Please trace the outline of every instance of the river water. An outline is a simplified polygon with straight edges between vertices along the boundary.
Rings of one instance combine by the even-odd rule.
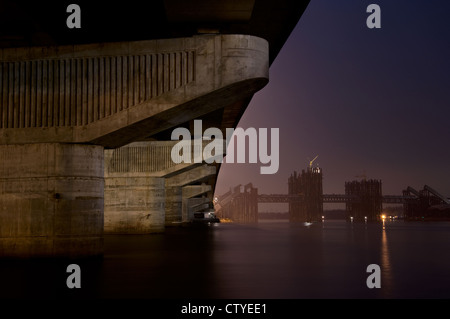
[[[327,220],[322,223],[307,225],[302,223],[292,224],[285,221],[262,221],[253,225],[226,223],[202,227],[182,227],[168,228],[165,234],[134,236],[105,236],[105,255],[100,259],[73,261],[0,261],[1,298],[175,298],[248,298],[252,299],[267,298],[281,299],[318,298],[450,298],[450,222],[419,222],[387,221],[384,226],[380,223],[352,223],[335,220]],[[81,289],[68,289],[66,285],[68,263],[77,263],[81,268]],[[369,289],[366,284],[368,264],[378,264],[381,270],[381,288]]]

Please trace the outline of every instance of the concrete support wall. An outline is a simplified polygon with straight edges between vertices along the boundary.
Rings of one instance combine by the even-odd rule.
[[[170,226],[177,223],[182,222],[182,187],[177,186],[165,187],[165,203],[166,209],[165,222],[167,226]]]
[[[105,233],[140,234],[163,232],[166,225],[175,225],[183,221],[188,221],[186,208],[183,209],[183,198],[190,198],[211,190],[211,185],[188,185],[192,183],[197,183],[215,174],[217,169],[213,166],[196,164],[175,164],[171,158],[171,150],[177,141],[151,141],[130,143],[126,146],[112,150],[105,150]]]
[[[148,177],[123,176],[121,177],[107,177],[105,180],[105,233],[124,234],[130,234],[134,233],[141,234],[163,232],[165,221],[165,201],[164,178]]]
[[[82,257],[103,254],[103,206],[104,202],[103,191],[104,187],[103,170],[103,147],[88,145],[64,144],[27,144],[23,145],[0,145],[0,257]]]
[[[203,185],[187,185],[182,188],[182,221],[191,221],[194,217],[194,212],[209,208],[212,203],[212,189],[211,185],[201,184]],[[200,195],[203,197],[194,197]],[[203,206],[200,204],[204,204]]]
[[[208,197],[203,197],[199,198],[183,198],[183,220],[184,220],[188,221],[193,219],[196,212],[200,212],[205,211],[212,209],[212,200]]]
[[[216,167],[205,164],[185,171],[184,171],[170,177],[166,178],[165,182],[166,194],[166,225],[172,225],[184,221],[188,221],[187,202],[183,204],[183,188],[192,183],[197,183],[216,174]],[[193,196],[193,193],[189,194],[187,189],[184,199],[187,199],[187,196]]]
[[[171,159],[170,152],[175,142],[153,142],[135,142],[114,150],[105,150],[105,233],[116,234],[143,234],[163,232],[165,225],[165,181],[164,174],[172,173],[175,165]]]

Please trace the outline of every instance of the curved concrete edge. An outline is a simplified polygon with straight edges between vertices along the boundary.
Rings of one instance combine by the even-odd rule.
[[[151,102],[139,105],[130,110],[123,111],[120,116],[110,117],[93,123],[88,126],[76,127],[23,128],[13,129],[0,129],[0,145],[40,143],[85,143],[101,145],[107,148],[116,148],[176,126],[218,109],[222,108],[252,95],[262,89],[268,82],[268,78],[255,78],[234,83],[214,91],[180,104],[166,104],[163,111],[155,113]],[[145,118],[140,121],[140,117]]]
[[[49,48],[3,49],[3,61],[24,59],[51,58],[64,59],[85,56],[96,56],[130,54],[138,54],[192,50],[195,54],[195,61],[191,71],[192,80],[184,85],[113,114],[85,125],[73,126],[57,126],[18,128],[0,128],[0,144],[43,143],[91,143],[109,147],[116,147],[124,145],[144,136],[146,131],[157,132],[177,125],[232,103],[242,98],[251,96],[268,82],[269,74],[269,49],[267,40],[247,35],[206,35],[187,38],[108,44],[103,44]],[[162,119],[165,124],[159,129]],[[171,120],[168,116],[174,116]]]
[[[101,128],[89,130],[76,128],[75,134],[82,135],[76,139],[81,143],[86,140],[90,143],[104,146],[107,148],[116,148],[157,133],[177,126],[211,112],[229,105],[235,102],[252,95],[264,87],[268,82],[268,78],[255,78],[234,83],[214,91],[180,104],[171,106],[160,112],[152,116],[147,116],[142,120],[130,120],[128,125],[116,130],[112,130],[99,138],[89,139],[95,136],[92,132],[98,132]],[[148,112],[152,112],[151,108],[142,105],[128,111],[129,118],[133,118],[135,113],[142,115]],[[100,125],[100,123],[92,125]]]

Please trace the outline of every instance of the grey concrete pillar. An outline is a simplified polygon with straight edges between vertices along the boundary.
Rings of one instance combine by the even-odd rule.
[[[81,257],[99,255],[103,253],[103,206],[104,202],[103,155],[103,146],[50,143],[39,143],[37,144],[9,145],[0,145],[0,257],[24,258],[31,257]]]
[[[216,174],[216,168],[217,167],[205,164],[186,170],[181,171],[177,174],[173,174],[172,176],[165,179],[166,199],[165,198],[166,216],[166,225],[169,226],[188,220],[187,206],[183,204],[183,188],[193,183],[197,183],[207,179]],[[186,188],[185,196],[194,196],[194,193],[188,194],[188,188]]]
[[[165,223],[165,201],[164,178],[139,176],[123,173],[122,176],[109,177],[105,178],[105,233],[114,234],[142,234],[163,232]]]
[[[194,210],[191,210],[193,206],[205,203],[206,204],[212,201],[208,197],[200,198],[192,198],[195,196],[205,195],[211,193],[212,189],[211,185],[201,184],[203,185],[187,185],[182,188],[182,222],[188,222],[192,220],[194,216]]]
[[[171,158],[171,151],[176,141],[152,141],[148,142],[139,142],[131,143],[123,147],[111,150],[105,150],[105,233],[119,234],[142,234],[164,232],[166,214],[165,209],[166,205],[165,176],[175,172],[180,169],[185,169],[188,164],[175,164]]]
[[[167,226],[175,225],[176,224],[182,222],[182,187],[178,186],[166,186],[165,191],[165,211],[166,213],[165,218],[165,222]]]

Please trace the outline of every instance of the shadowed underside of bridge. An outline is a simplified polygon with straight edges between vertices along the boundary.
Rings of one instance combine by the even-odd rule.
[[[0,50],[0,98],[2,102],[0,113],[0,144],[51,143],[86,143],[115,148],[183,124],[189,121],[247,98],[264,86],[268,80],[268,44],[264,39],[241,35],[205,35],[189,38],[69,46],[4,49]]]
[[[163,230],[164,225],[186,219],[192,207],[204,207],[211,198],[219,165],[194,164],[188,165],[174,165],[168,161],[170,133],[176,126],[191,129],[194,119],[203,119],[203,129],[235,127],[253,95],[268,82],[268,69],[310,1],[227,1],[205,0],[183,1],[173,0],[140,2],[129,1],[119,6],[104,1],[88,2],[80,1],[82,29],[67,29],[66,24],[68,2],[5,1],[0,4],[0,255],[4,257],[59,256],[74,257],[98,255],[102,253],[103,232],[144,233]]]

